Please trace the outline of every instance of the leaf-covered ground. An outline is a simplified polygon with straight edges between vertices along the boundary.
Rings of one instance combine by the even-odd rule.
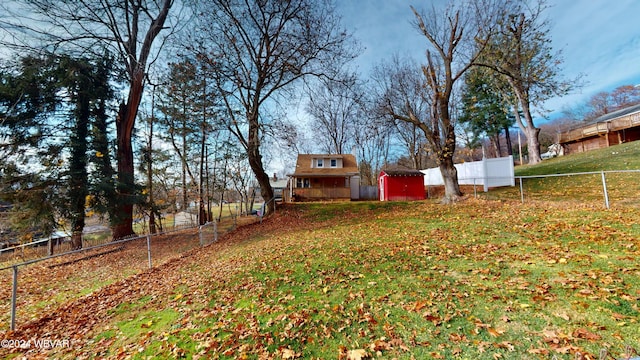
[[[529,359],[598,359],[603,348],[614,358],[623,358],[639,348],[640,239],[640,209],[612,209],[574,205],[567,209],[560,204],[505,202],[468,199],[451,207],[428,202],[408,203],[341,203],[296,205],[283,208],[263,223],[245,226],[209,246],[192,250],[150,270],[105,285],[87,295],[65,302],[11,332],[0,333],[2,339],[34,339],[69,340],[69,346],[23,349],[0,349],[0,355],[71,358],[115,358],[342,359],[392,358]],[[72,271],[83,272],[80,261]]]

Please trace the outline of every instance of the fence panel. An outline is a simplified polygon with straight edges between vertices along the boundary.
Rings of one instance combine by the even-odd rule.
[[[483,186],[485,193],[489,187],[508,186],[515,186],[513,156],[499,158],[483,159],[482,161],[468,162],[455,165],[458,175],[458,180],[460,185],[468,185]],[[443,185],[444,181],[439,168],[433,168],[420,171],[425,174],[425,186]]]
[[[516,177],[518,186],[510,187],[493,188],[487,193],[475,195],[489,199],[532,201],[544,201],[555,202],[559,201],[592,204],[596,206],[608,207],[612,205],[625,206],[640,206],[640,170],[622,170],[620,171],[586,172],[582,173],[557,174]]]
[[[360,200],[377,200],[378,198],[378,187],[376,186],[360,186]]]
[[[63,252],[49,256],[39,248],[46,248],[46,240],[43,244],[22,246],[20,251],[27,254],[31,251],[32,258],[27,260],[25,256],[16,256],[16,249],[3,255],[10,256],[14,263],[0,263],[0,270],[14,270],[11,274],[5,271],[0,276],[8,280],[2,282],[10,287],[1,289],[4,298],[11,297],[6,301],[0,301],[0,323],[7,324],[10,330],[15,329],[16,320],[38,316],[39,309],[28,296],[45,296],[53,286],[61,289],[56,297],[47,302],[48,307],[77,297],[80,293],[97,289],[104,285],[142,271],[153,266],[157,266],[180,254],[195,248],[209,244],[218,240],[219,234],[228,232],[234,229],[240,224],[248,224],[256,221],[256,217],[252,216],[240,218],[236,216],[229,216],[221,219],[221,221],[208,223],[201,226],[185,229],[168,231],[115,241],[111,241],[109,237],[104,237],[104,243],[93,246],[87,246],[80,250]],[[54,283],[30,283],[28,293],[20,289],[20,278],[24,279],[34,272],[38,272],[46,268],[55,269],[91,259],[100,265],[95,271],[81,272],[72,276],[54,276]],[[76,283],[88,283],[83,277],[90,277],[90,288],[74,289]],[[61,251],[68,242],[63,242],[55,249]],[[27,265],[40,263],[41,267],[35,266],[27,269]],[[115,257],[104,258],[115,252]],[[101,281],[94,281],[97,275]],[[46,270],[52,272],[56,270]]]

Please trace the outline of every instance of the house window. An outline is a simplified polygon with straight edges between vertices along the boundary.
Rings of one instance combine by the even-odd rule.
[[[317,167],[319,168],[323,167],[323,159],[317,159]]]
[[[337,159],[330,159],[330,167],[335,168],[337,167]]]
[[[310,188],[310,179],[308,178],[296,178],[296,187],[299,188]]]

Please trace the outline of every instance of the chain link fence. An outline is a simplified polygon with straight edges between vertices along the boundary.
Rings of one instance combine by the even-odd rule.
[[[56,231],[50,237],[22,243],[16,241],[9,243],[0,243],[0,268],[37,259],[49,257],[58,254],[68,253],[73,251],[72,245],[70,239],[70,234],[60,231]],[[198,226],[198,220],[196,215],[186,212],[181,212],[173,215],[172,221],[164,221],[161,225],[157,223],[156,228],[161,230],[151,235],[156,236],[197,228]],[[92,248],[100,245],[113,244],[110,228],[102,225],[95,225],[93,226],[87,226],[82,236],[82,249]],[[219,223],[224,224],[222,230],[226,231],[230,228],[228,224],[235,226],[238,215],[232,212],[230,215],[220,218]],[[140,227],[148,228],[148,224],[137,222]],[[204,229],[208,230],[212,223],[208,223]]]
[[[166,231],[113,241],[110,237],[110,233],[93,236],[83,236],[83,248],[76,250],[71,249],[69,238],[46,239],[5,249],[0,254],[0,270],[12,270],[11,279],[6,285],[11,284],[11,304],[9,329],[14,331],[16,324],[19,278],[19,268],[44,261],[49,268],[67,265],[116,252],[122,252],[121,256],[132,258],[136,264],[134,269],[125,269],[135,273],[154,266],[154,262],[166,261],[169,257],[178,255],[194,248],[205,246],[217,241],[221,235],[232,231],[240,224],[244,224],[263,220],[260,216],[246,216],[242,218],[234,214],[209,223],[199,226],[189,222]],[[180,237],[182,241],[173,241],[174,237]]]
[[[481,179],[464,179],[471,182],[476,181],[478,185],[467,185],[462,188],[464,193],[471,194],[475,197],[496,200],[518,200],[524,203],[531,201],[564,202],[584,203],[600,205],[607,209],[613,206],[640,206],[640,170],[620,170],[614,171],[587,172],[524,176],[515,176],[515,186],[490,188],[484,192]],[[428,191],[432,196],[437,193],[437,189],[431,187]]]

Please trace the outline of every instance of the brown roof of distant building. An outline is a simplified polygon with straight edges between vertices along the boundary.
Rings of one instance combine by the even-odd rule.
[[[338,176],[355,175],[359,174],[358,166],[354,155],[350,154],[299,154],[296,165],[295,173],[290,175],[299,177],[304,176],[314,176],[319,177]],[[342,168],[336,168],[326,167],[320,168],[312,168],[311,165],[313,160],[318,158],[331,159],[342,159]]]
[[[381,172],[383,172],[390,176],[424,176],[424,173],[423,173],[418,170],[384,170]]]

